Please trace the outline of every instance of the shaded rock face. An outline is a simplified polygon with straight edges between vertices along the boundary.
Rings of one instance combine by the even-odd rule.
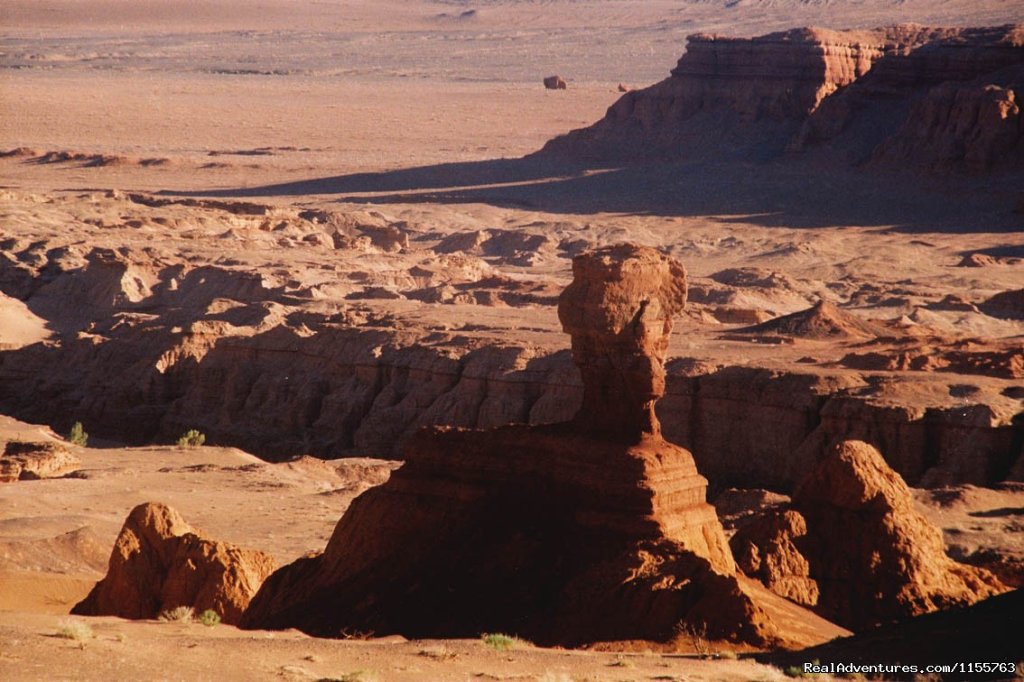
[[[180,606],[190,606],[198,613],[208,609],[216,611],[225,623],[236,624],[249,601],[274,567],[273,559],[262,552],[244,549],[205,538],[188,525],[176,511],[161,504],[147,503],[132,509],[117,539],[109,561],[108,573],[93,589],[85,599],[74,606],[71,613],[82,615],[110,615],[134,619],[156,618],[163,611]]]
[[[837,31],[805,27],[749,39],[700,34],[690,36],[683,56],[669,78],[653,86],[625,94],[598,123],[548,142],[543,151],[596,161],[629,159],[718,157],[732,153],[762,159],[821,147],[824,155],[840,163],[908,164],[933,169],[988,170],[999,167],[1019,168],[1024,161],[1024,141],[1019,102],[1024,80],[1024,32],[1018,25],[987,28],[933,28],[905,25],[873,30]]]
[[[575,645],[604,640],[673,638],[679,622],[704,623],[710,636],[761,645],[788,639],[737,575],[716,513],[705,501],[706,480],[697,473],[690,453],[661,439],[650,406],[663,389],[661,360],[673,313],[682,307],[683,268],[652,250],[630,245],[577,256],[574,282],[561,298],[560,317],[573,338],[574,359],[600,368],[582,367],[587,398],[579,416],[571,422],[539,427],[511,426],[485,431],[433,427],[419,432],[406,451],[406,463],[384,484],[358,497],[340,520],[323,554],[287,565],[267,580],[244,615],[243,628],[297,628],[316,635],[337,636],[347,631],[397,632],[411,637],[472,636],[495,630],[512,632],[543,644]],[[621,422],[605,428],[586,411]],[[621,391],[626,408],[611,405],[621,394],[608,392],[611,384]],[[835,636],[832,625],[823,622],[822,637]]]
[[[777,509],[743,527],[730,541],[740,567],[779,594],[811,607],[822,615],[851,629],[862,629],[894,619],[973,603],[1007,589],[988,571],[955,562],[946,555],[942,533],[915,510],[911,491],[900,477],[887,466],[878,450],[860,441],[844,441],[835,446],[796,489],[791,509]]]
[[[573,281],[559,298],[559,317],[565,331],[571,335],[573,358],[581,373],[584,385],[583,404],[574,421],[582,430],[599,435],[635,439],[642,434],[660,434],[660,427],[654,412],[654,404],[665,392],[665,358],[674,318],[685,306],[687,291],[685,270],[678,262],[652,250],[639,250],[626,245],[618,245],[596,251],[573,260]]]

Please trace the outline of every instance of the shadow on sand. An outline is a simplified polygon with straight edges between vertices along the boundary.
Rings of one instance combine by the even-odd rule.
[[[519,158],[441,164],[381,172],[349,174],[254,187],[243,187],[201,192],[167,191],[162,194],[214,197],[332,196],[343,202],[378,204],[411,203],[483,203],[497,206],[566,214],[612,213],[677,217],[712,217],[724,221],[772,227],[813,228],[839,226],[869,226],[916,232],[1004,232],[1024,230],[1024,215],[1012,211],[1021,182],[1018,177],[924,176],[902,172],[878,173],[862,170],[821,167],[789,159],[762,163],[740,162],[690,162],[600,167],[535,155]]]

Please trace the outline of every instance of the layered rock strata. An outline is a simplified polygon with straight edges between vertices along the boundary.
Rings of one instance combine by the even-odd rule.
[[[598,123],[550,141],[542,152],[595,161],[669,158],[738,157],[761,160],[822,146],[833,162],[915,165],[928,168],[989,169],[1008,166],[1019,169],[1024,162],[1019,101],[1024,71],[1024,33],[1019,26],[954,29],[905,25],[866,31],[836,31],[807,27],[753,38],[732,38],[702,34],[689,36],[686,50],[669,78],[651,87],[624,94]]]
[[[695,623],[711,636],[759,645],[786,639],[737,575],[715,511],[705,501],[705,480],[697,472],[690,453],[661,439],[652,406],[663,390],[662,357],[675,313],[685,304],[685,275],[680,265],[650,249],[618,245],[575,258],[574,281],[560,299],[560,319],[573,336],[573,352],[584,376],[585,408],[569,423],[539,427],[511,426],[488,431],[434,428],[421,431],[408,447],[405,464],[385,484],[358,497],[339,522],[323,554],[283,567],[267,581],[244,615],[243,627],[292,628],[334,637],[348,631],[399,632],[408,636],[470,636],[499,628],[542,643],[574,645],[603,640],[672,638],[680,623]]]
[[[810,473],[795,491],[791,509],[777,509],[742,527],[730,541],[740,566],[750,575],[758,577],[774,592],[815,609],[819,614],[857,631],[894,619],[973,603],[1007,589],[988,571],[955,562],[947,556],[942,533],[915,510],[912,493],[901,478],[887,466],[877,450],[860,441],[842,441]]]
[[[82,615],[110,615],[133,619],[151,619],[170,609],[183,606],[193,608],[197,614],[209,609],[216,611],[225,623],[236,624],[250,600],[264,580],[275,568],[272,558],[259,551],[244,549],[207,538],[187,524],[176,511],[162,504],[145,503],[132,510],[120,532],[110,557],[107,575],[97,583],[87,597],[73,607],[72,613]]]

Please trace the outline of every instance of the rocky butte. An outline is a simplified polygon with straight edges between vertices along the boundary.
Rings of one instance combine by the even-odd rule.
[[[844,165],[863,163],[968,170],[1020,169],[1024,163],[1024,132],[1019,99],[1024,86],[1024,29],[1018,25],[983,28],[933,28],[916,25],[902,25],[870,30],[841,31],[804,27],[748,39],[702,34],[689,35],[687,48],[668,78],[648,88],[627,93],[610,107],[602,121],[550,141],[541,152],[600,162],[643,159],[743,158],[763,160],[791,153],[819,151],[824,159]]]
[[[575,257],[572,281],[559,300],[559,318],[572,339],[572,351],[585,383],[582,407],[570,422],[541,426],[508,426],[487,430],[434,427],[421,430],[408,447],[405,463],[386,483],[359,496],[340,520],[323,554],[299,560],[276,571],[256,594],[240,623],[247,628],[295,628],[320,636],[340,636],[347,632],[400,633],[409,637],[474,636],[487,631],[507,631],[545,645],[575,645],[608,640],[669,640],[691,625],[713,637],[758,646],[797,645],[830,639],[844,631],[739,576],[719,519],[705,500],[706,480],[697,472],[691,453],[662,439],[653,406],[664,391],[664,359],[674,317],[686,302],[686,276],[682,265],[652,249],[618,244]]]

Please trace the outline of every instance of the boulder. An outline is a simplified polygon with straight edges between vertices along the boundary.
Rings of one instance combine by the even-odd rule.
[[[109,615],[132,619],[151,619],[170,609],[182,606],[192,607],[197,614],[209,609],[216,611],[225,623],[236,624],[252,596],[275,567],[272,558],[262,552],[240,548],[230,544],[209,539],[188,525],[176,511],[162,504],[145,503],[132,510],[120,532],[110,557],[107,575],[97,583],[86,598],[74,606],[71,613],[81,615]]]
[[[567,83],[561,76],[555,75],[554,75],[543,78],[543,83],[546,89],[553,90],[563,90],[567,88]]]

